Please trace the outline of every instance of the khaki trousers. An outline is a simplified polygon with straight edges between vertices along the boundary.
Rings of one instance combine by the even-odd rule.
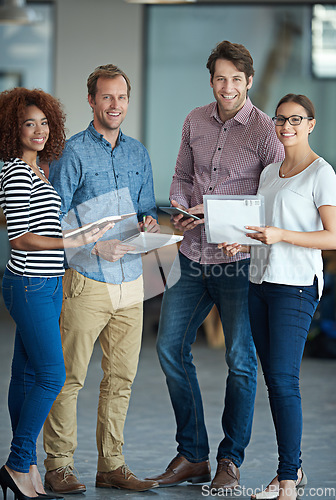
[[[130,398],[132,384],[137,370],[141,342],[143,313],[143,281],[141,276],[137,280],[116,285],[99,282],[85,277],[73,269],[68,269],[63,279],[64,300],[61,316],[61,332],[66,371],[66,382],[54,404],[44,426],[44,447],[47,454],[45,465],[47,471],[74,464],[73,454],[77,446],[77,403],[78,393],[84,384],[95,341],[99,338],[103,354],[102,359],[103,378],[100,385],[96,436],[98,452],[98,471],[105,472],[116,469],[125,463],[122,453],[122,447],[124,442],[123,431]]]

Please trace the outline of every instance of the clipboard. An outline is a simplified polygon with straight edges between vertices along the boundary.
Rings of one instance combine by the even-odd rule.
[[[203,195],[206,237],[208,242],[216,244],[224,242],[231,243],[237,243],[247,245],[263,245],[260,241],[249,238],[245,235],[249,232],[254,233],[244,227],[248,225],[253,226],[265,226],[265,216],[264,197],[260,195]]]

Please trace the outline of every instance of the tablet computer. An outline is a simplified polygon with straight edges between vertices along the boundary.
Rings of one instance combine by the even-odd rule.
[[[176,207],[159,207],[160,210],[173,216],[182,214],[186,219],[189,218],[191,218],[195,220],[199,220],[202,218],[201,217],[191,214],[186,211]]]

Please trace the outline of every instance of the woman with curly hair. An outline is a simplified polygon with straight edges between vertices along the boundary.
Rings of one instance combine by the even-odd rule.
[[[96,241],[113,225],[108,225],[100,231],[88,231],[85,236],[70,236],[64,239],[59,219],[61,200],[38,164],[38,160],[48,162],[61,156],[65,141],[65,118],[60,101],[39,89],[14,88],[0,93],[0,157],[5,163],[0,173],[0,205],[4,211],[11,248],[11,255],[4,274],[2,289],[5,304],[16,324],[16,333],[8,400],[13,436],[8,460],[0,471],[0,484],[6,499],[7,487],[14,492],[15,499],[24,500],[31,498],[56,498],[45,494],[37,466],[36,441],[45,420],[66,379],[59,326],[59,319],[62,303],[62,277],[64,273],[64,248],[76,247]]]

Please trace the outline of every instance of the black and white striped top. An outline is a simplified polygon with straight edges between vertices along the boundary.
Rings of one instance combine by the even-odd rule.
[[[59,216],[61,200],[52,185],[41,180],[23,160],[16,158],[5,163],[0,173],[0,204],[6,217],[9,240],[12,240],[28,232],[50,237],[62,237],[62,231]],[[35,251],[12,250],[10,259],[6,267],[15,274],[34,277],[47,277],[62,276],[64,272],[64,253],[62,249]]]

